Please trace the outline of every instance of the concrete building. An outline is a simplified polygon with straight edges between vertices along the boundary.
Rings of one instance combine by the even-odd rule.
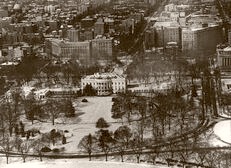
[[[88,29],[83,29],[80,33],[80,41],[88,41],[94,39],[94,30],[90,28]]]
[[[8,11],[3,9],[0,9],[0,18],[7,17],[8,17]]]
[[[153,49],[151,48],[155,47],[155,29],[153,28],[149,28],[151,29],[147,29],[145,32],[144,37],[144,41],[145,49]]]
[[[128,18],[129,19],[122,20],[122,25],[124,32],[129,33],[129,32],[133,34],[134,33],[135,23],[134,19]]]
[[[96,74],[83,77],[81,80],[81,86],[82,92],[86,85],[90,85],[97,91],[97,95],[101,96],[113,94],[112,93],[126,92],[126,78],[123,76],[113,73],[96,73]]]
[[[92,40],[92,56],[94,60],[99,60],[112,61],[113,51],[113,38],[108,38],[104,36],[97,36],[96,38]]]
[[[229,30],[228,35],[228,42],[230,46],[231,44],[231,30]]]
[[[99,35],[103,35],[104,34],[104,30],[105,24],[102,18],[99,18],[95,24],[94,25],[94,34],[95,36]]]
[[[182,31],[182,51],[189,52],[194,51],[192,52],[202,53],[211,52],[209,53],[214,53],[218,44],[222,42],[223,39],[222,34],[223,36],[222,27],[218,25],[214,25],[214,26],[207,27],[209,26],[197,28],[183,28]]]
[[[12,18],[10,17],[3,17],[5,18],[0,18],[0,29],[4,28],[5,29],[9,29],[11,22],[12,22]]]
[[[222,44],[217,46],[217,66],[219,67],[221,74],[221,87],[223,92],[231,92],[231,49],[230,45]]]
[[[115,23],[114,19],[110,18],[106,18],[104,19],[105,27],[105,33],[112,33],[115,31],[114,27],[115,29],[115,25],[114,21]]]
[[[72,29],[67,30],[67,38],[68,38],[70,42],[76,42],[80,41],[80,31],[76,29],[72,28]]]
[[[176,42],[180,47],[181,41],[181,29],[178,23],[175,22],[175,24],[171,22],[156,22],[155,26],[154,24],[156,35],[155,33],[155,37],[156,47],[164,47],[166,46],[168,42]]]
[[[217,63],[218,67],[222,70],[220,71],[230,71],[231,73],[231,47],[227,45],[218,45],[216,50],[217,52]]]
[[[166,12],[167,11],[170,12],[177,11],[177,6],[174,4],[171,3],[167,5],[166,4],[164,8]]]
[[[86,28],[93,27],[95,22],[93,18],[87,17],[81,20],[81,26],[82,28]]]
[[[91,44],[89,41],[81,42],[71,42],[65,41],[58,39],[49,39],[50,43],[51,44],[47,46],[51,48],[49,49],[51,50],[47,49],[47,52],[50,52],[52,55],[53,56],[59,59],[74,59],[79,60],[82,64],[89,65],[91,62]]]

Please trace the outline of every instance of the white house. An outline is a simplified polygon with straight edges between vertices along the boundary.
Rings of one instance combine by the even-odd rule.
[[[125,92],[126,90],[126,86],[127,84],[126,79],[124,76],[116,74],[117,73],[96,73],[93,75],[86,76],[81,79],[81,86],[82,92],[86,85],[90,85],[97,91],[97,95],[109,95],[112,93]]]

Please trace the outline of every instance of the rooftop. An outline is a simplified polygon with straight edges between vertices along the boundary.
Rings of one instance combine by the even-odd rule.
[[[83,79],[119,79],[120,78],[121,79],[126,78],[124,76],[116,74],[117,73],[96,73],[93,75],[89,75],[84,77]]]

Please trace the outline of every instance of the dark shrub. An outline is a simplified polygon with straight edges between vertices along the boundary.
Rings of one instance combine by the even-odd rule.
[[[53,148],[55,149],[51,150],[55,153],[59,153],[61,151],[57,148]]]
[[[48,147],[46,146],[42,148],[41,151],[42,152],[51,152],[52,150]]]
[[[88,100],[84,98],[83,100],[82,98],[82,102],[88,102]]]

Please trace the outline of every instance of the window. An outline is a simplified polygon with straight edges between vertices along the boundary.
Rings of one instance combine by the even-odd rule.
[[[227,84],[227,88],[230,89],[231,89],[231,84]]]

